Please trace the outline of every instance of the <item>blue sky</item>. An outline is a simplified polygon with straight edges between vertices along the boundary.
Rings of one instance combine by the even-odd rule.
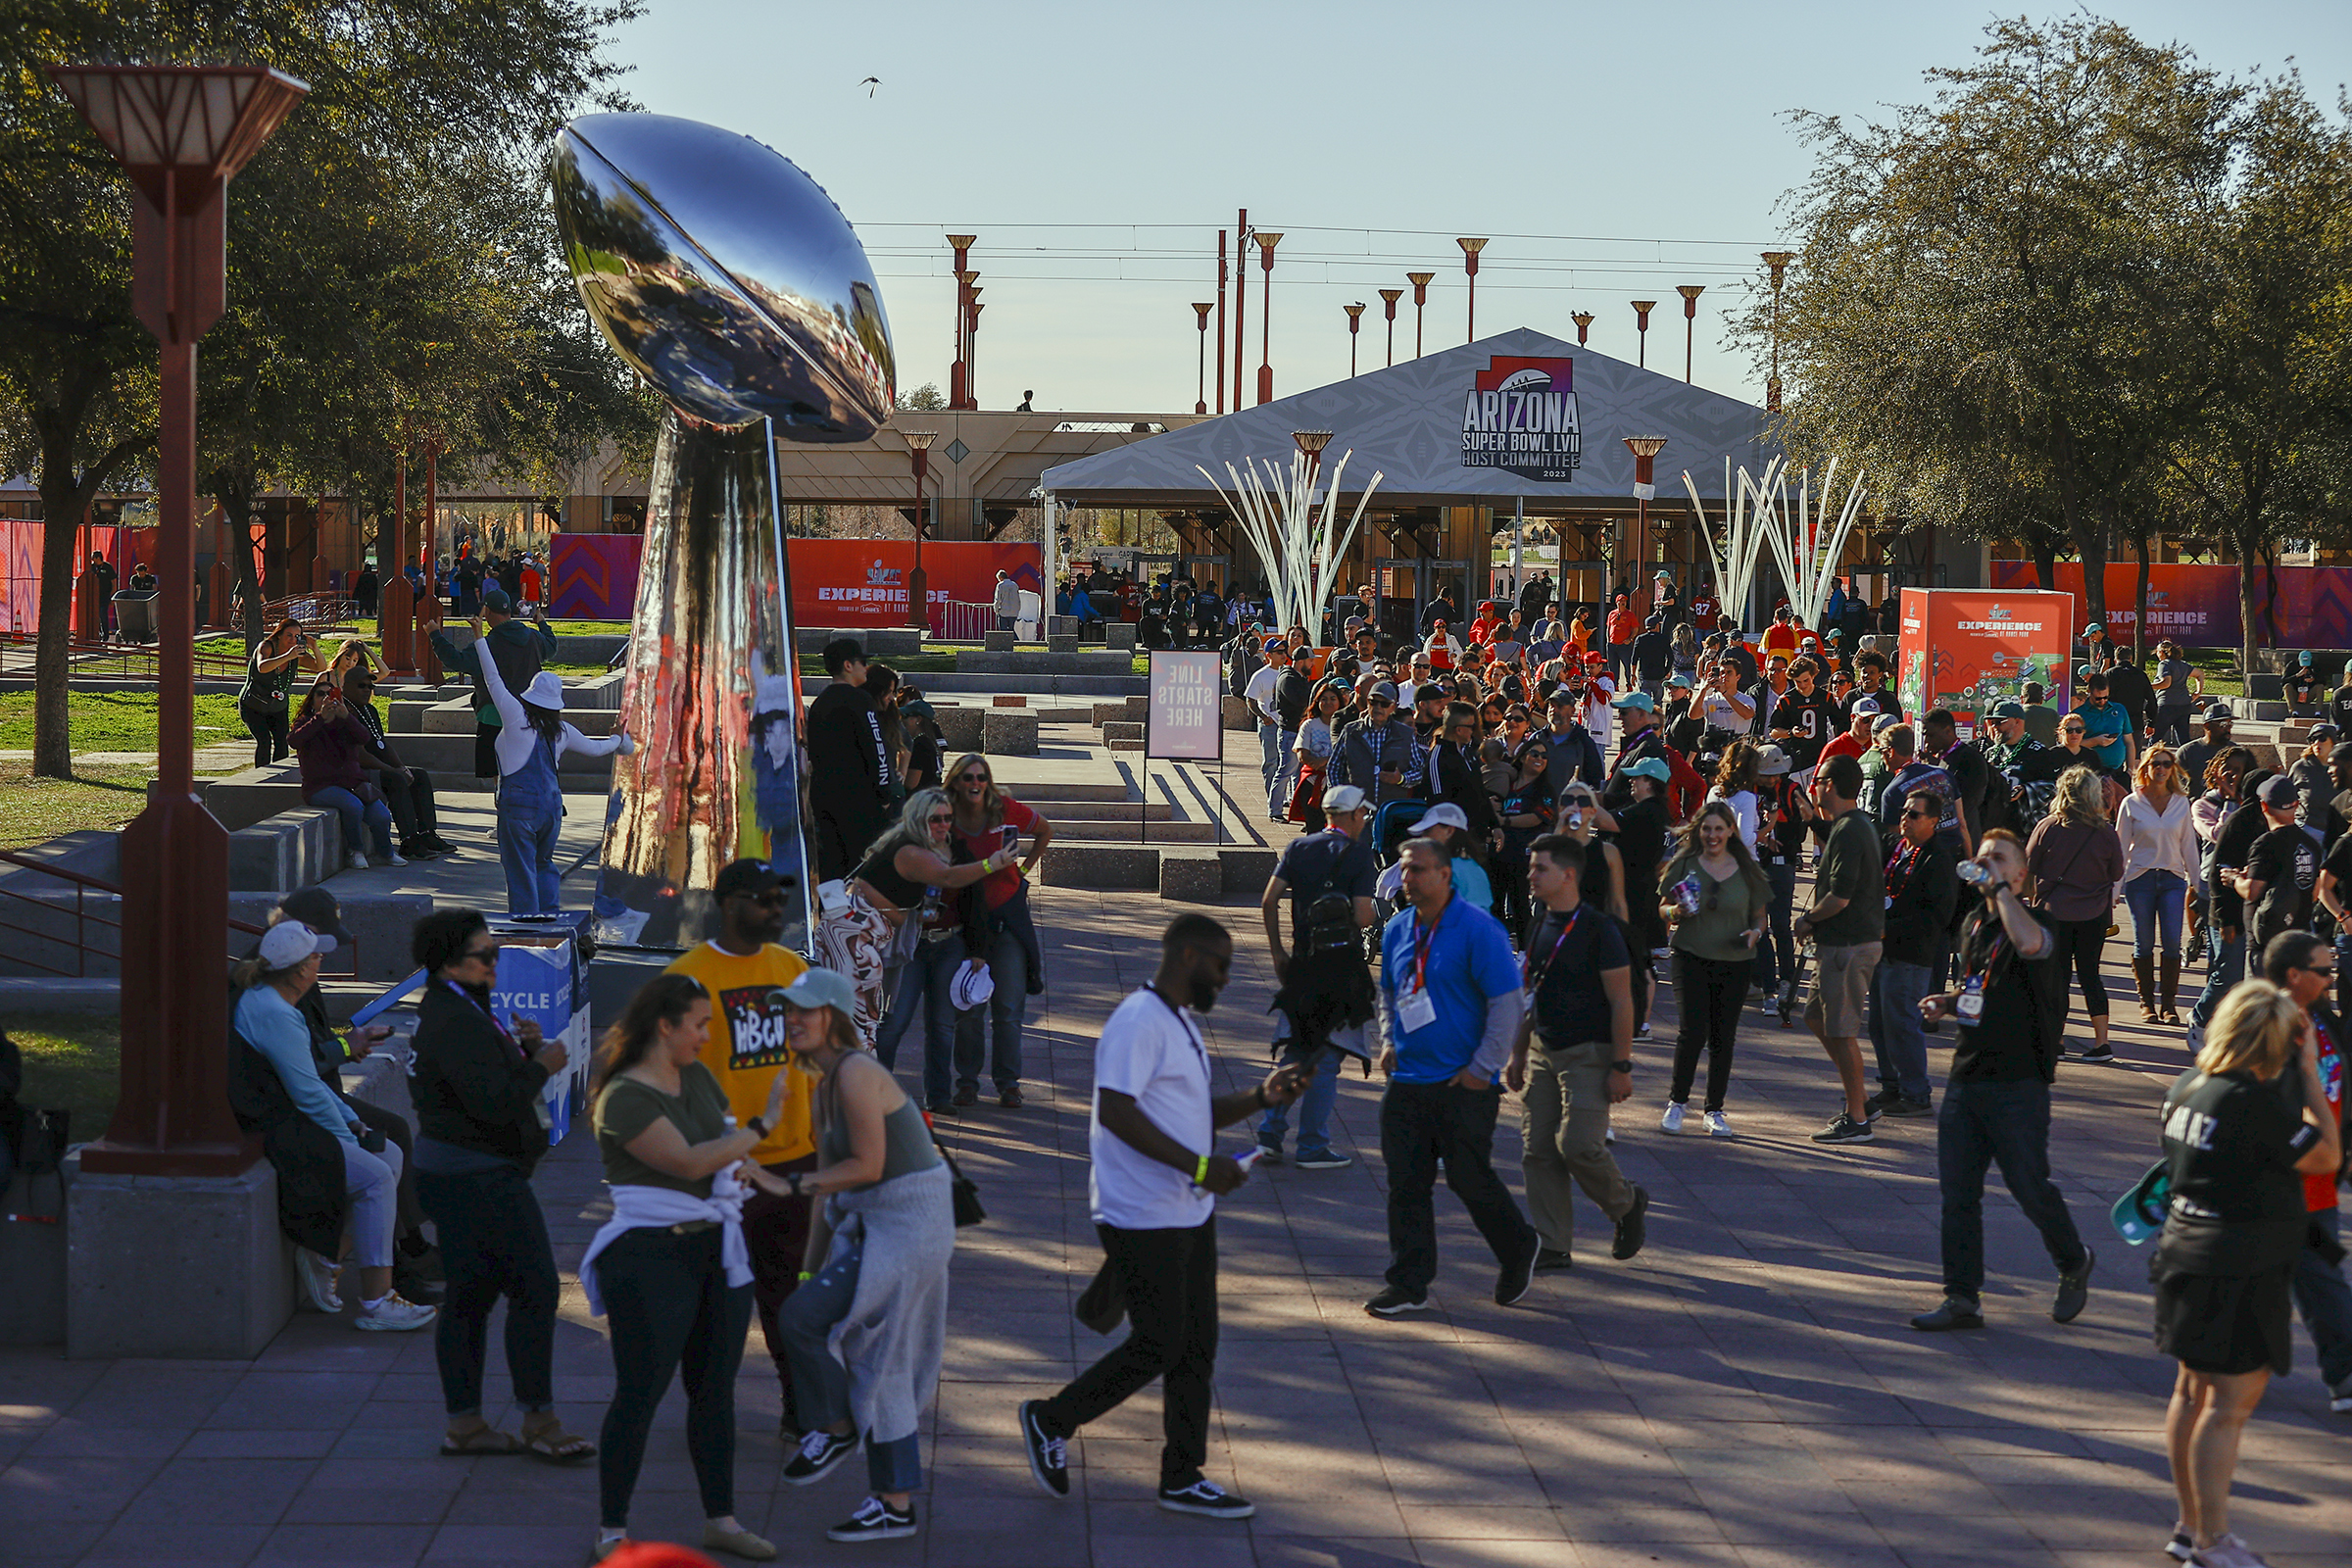
[[[1346,302],[1366,301],[1361,365],[1383,362],[1380,288],[1434,270],[1426,326],[1429,347],[1462,342],[1465,299],[1457,235],[1490,235],[1477,291],[1480,334],[1524,324],[1573,339],[1572,311],[1593,312],[1592,348],[1635,358],[1634,298],[1655,298],[1648,363],[1680,369],[1685,342],[1677,283],[1700,283],[1695,380],[1761,401],[1761,376],[1719,344],[1723,318],[1781,231],[1775,207],[1809,165],[1785,116],[1795,107],[1861,117],[1925,97],[1924,69],[1965,62],[2001,7],[1690,0],[1673,7],[1539,3],[1191,3],[806,5],[731,0],[649,0],[649,12],[615,38],[626,90],[651,110],[710,121],[755,135],[800,163],[853,218],[875,262],[899,348],[902,386],[947,380],[953,297],[945,231],[977,231],[983,304],[977,378],[983,406],[1004,409],[1034,387],[1039,410],[1158,412],[1193,407],[1197,336],[1189,301],[1212,299],[1215,235],[1246,205],[1255,225],[1284,233],[1273,275],[1272,353],[1278,396],[1347,374]],[[2096,9],[2149,38],[2183,42],[2212,67],[2242,74],[2296,69],[2327,103],[2352,78],[2352,5],[2343,0],[2121,0]],[[1248,334],[1252,400],[1259,332],[1259,274],[1252,265]],[[1411,351],[1410,292],[1398,308],[1401,353]]]

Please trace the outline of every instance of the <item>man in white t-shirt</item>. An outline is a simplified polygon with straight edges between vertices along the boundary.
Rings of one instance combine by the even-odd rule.
[[[1104,1026],[1096,1053],[1096,1091],[1090,1134],[1090,1205],[1107,1257],[1089,1298],[1110,1289],[1133,1326],[1130,1337],[1051,1398],[1023,1402],[1018,1419],[1033,1475],[1051,1495],[1067,1495],[1066,1443],[1076,1433],[1159,1378],[1163,1381],[1165,1442],[1157,1499],[1162,1509],[1218,1518],[1249,1518],[1255,1506],[1203,1477],[1217,1332],[1215,1197],[1238,1189],[1249,1177],[1245,1164],[1213,1152],[1215,1129],[1298,1099],[1308,1078],[1295,1066],[1278,1067],[1249,1091],[1212,1097],[1210,1061],[1192,1014],[1208,1011],[1228,980],[1234,945],[1225,927],[1206,915],[1188,912],[1167,926],[1155,979],[1124,1001]]]

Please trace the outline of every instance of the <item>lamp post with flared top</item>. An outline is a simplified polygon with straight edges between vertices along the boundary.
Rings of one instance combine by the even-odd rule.
[[[1419,359],[1423,352],[1423,320],[1427,287],[1434,278],[1434,271],[1408,272],[1407,277],[1412,286],[1416,314],[1415,324],[1414,357]]]
[[[1767,412],[1778,413],[1781,407],[1782,385],[1778,369],[1778,355],[1780,344],[1780,309],[1785,270],[1793,259],[1793,253],[1785,251],[1761,252],[1761,258],[1768,267],[1773,295],[1771,367],[1767,386]]]
[[[1687,327],[1686,354],[1686,381],[1689,385],[1692,379],[1692,360],[1694,340],[1694,324],[1698,299],[1704,289],[1703,285],[1678,285],[1678,291],[1683,298]]]
[[[1655,301],[1637,300],[1630,302],[1637,314],[1639,343],[1638,354],[1638,368],[1645,368],[1646,332],[1649,315],[1656,305]]]
[[[1592,313],[1587,312],[1572,313],[1571,318],[1578,330],[1578,343],[1580,347],[1587,345],[1590,327],[1596,318]]]
[[[132,183],[133,310],[160,344],[157,487],[159,508],[158,768],[146,807],[120,834],[124,877],[119,944],[122,975],[118,1101],[106,1135],[82,1150],[84,1173],[218,1176],[241,1173],[256,1157],[226,1101],[228,834],[193,789],[193,546],[197,523],[195,416],[198,344],[225,304],[225,188],[307,93],[306,83],[260,66],[166,67],[96,65],[51,67],[48,74],[121,165]]]
[[[1384,288],[1378,291],[1383,301],[1387,331],[1386,365],[1394,367],[1394,341],[1397,303],[1404,291],[1395,288]]]
[[[965,405],[968,371],[965,353],[966,314],[965,292],[977,274],[969,269],[968,256],[977,236],[973,234],[951,234],[946,237],[953,250],[954,260],[952,272],[956,281],[954,332],[954,348],[949,394],[949,408],[961,410]]]
[[[908,579],[908,612],[906,625],[927,630],[927,575],[922,563],[922,548],[926,532],[925,481],[927,472],[927,452],[937,432],[924,430],[907,430],[901,432],[908,448],[915,489],[915,502],[913,521],[914,564]]]
[[[1206,352],[1210,315],[1215,308],[1214,302],[1194,302],[1191,307],[1197,312],[1197,322],[1200,340],[1196,410],[1196,415],[1206,415],[1208,411],[1205,395]]]
[[[1475,341],[1475,282],[1478,271],[1480,252],[1489,241],[1484,237],[1457,238],[1457,243],[1463,251],[1468,284],[1468,301],[1466,317],[1466,342]]]
[[[1343,306],[1348,319],[1348,328],[1350,340],[1350,379],[1357,374],[1357,338],[1360,325],[1360,318],[1367,306],[1362,301]]]
[[[1650,569],[1650,545],[1646,517],[1646,506],[1655,493],[1653,474],[1654,459],[1668,442],[1663,436],[1636,436],[1621,438],[1635,459],[1636,469],[1633,489],[1637,502],[1637,514],[1633,542],[1633,559],[1637,567],[1632,586],[1639,589],[1641,581],[1639,573]]]
[[[1262,280],[1261,301],[1261,363],[1258,372],[1257,401],[1261,405],[1273,399],[1273,374],[1270,364],[1270,299],[1271,277],[1275,248],[1283,236],[1279,231],[1257,231],[1253,237],[1260,248]]]

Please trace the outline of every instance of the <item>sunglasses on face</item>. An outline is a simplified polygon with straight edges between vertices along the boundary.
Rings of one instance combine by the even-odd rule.
[[[990,775],[984,773],[968,772],[957,776],[956,782],[960,784],[986,784],[990,782]]]
[[[1936,813],[1931,811],[1913,808],[1907,808],[1901,813],[1904,819],[1935,819]]]
[[[2086,733],[2086,727],[2079,725],[2062,726],[2062,733],[2072,735],[2082,735]]]
[[[748,901],[762,907],[782,907],[785,902],[785,896],[781,887],[760,893],[741,893],[734,896]]]
[[[952,813],[930,814],[926,820],[931,825],[953,824],[954,818]]]
[[[485,947],[469,949],[461,956],[461,962],[477,960],[491,964],[497,964],[502,950],[499,944],[493,943]]]

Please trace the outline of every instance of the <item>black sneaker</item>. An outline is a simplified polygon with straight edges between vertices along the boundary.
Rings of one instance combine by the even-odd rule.
[[[878,1496],[869,1495],[849,1519],[828,1529],[828,1539],[837,1543],[852,1543],[905,1539],[918,1533],[912,1502],[904,1510],[893,1507]]]
[[[1329,1149],[1310,1153],[1301,1152],[1294,1161],[1298,1168],[1303,1170],[1325,1170],[1345,1168],[1352,1164],[1352,1158]]]
[[[1428,1304],[1426,1295],[1413,1295],[1396,1286],[1389,1286],[1365,1303],[1365,1310],[1372,1315],[1385,1318],[1392,1318],[1426,1309]]]
[[[1056,1497],[1067,1496],[1069,1490],[1066,1461],[1066,1439],[1049,1434],[1040,1423],[1036,1412],[1041,1401],[1029,1399],[1019,1406],[1018,1417],[1025,1447],[1033,1475],[1043,1490]]]
[[[1920,1097],[1897,1097],[1883,1107],[1883,1113],[1887,1116],[1903,1118],[1916,1118],[1932,1116],[1935,1112],[1932,1096]]]
[[[1526,1236],[1521,1250],[1501,1262],[1494,1293],[1495,1304],[1508,1306],[1523,1298],[1532,1288],[1536,1264],[1543,1250],[1540,1238],[1532,1229]]]
[[[2094,1042],[2091,1046],[2076,1051],[2066,1052],[2067,1059],[2089,1065],[2103,1065],[2112,1064],[2118,1059],[2111,1048]]]
[[[1872,1142],[1875,1134],[1868,1120],[1856,1122],[1847,1112],[1840,1111],[1836,1118],[1821,1131],[1811,1136],[1816,1144],[1851,1144]]]
[[[1157,1493],[1157,1505],[1166,1510],[1214,1518],[1239,1520],[1254,1516],[1254,1503],[1225,1492],[1213,1483],[1203,1479],[1182,1488],[1162,1486]]]
[[[1935,1311],[1912,1317],[1909,1321],[1911,1327],[1921,1332],[1944,1332],[1981,1329],[1985,1325],[1978,1302],[1970,1298],[1948,1296]]]
[[[1538,1252],[1534,1270],[1539,1273],[1569,1271],[1573,1266],[1573,1253],[1566,1250],[1544,1249]]]
[[[782,1477],[788,1484],[807,1487],[820,1480],[850,1455],[858,1446],[857,1436],[839,1436],[819,1429],[808,1432],[802,1438],[798,1453],[782,1470]]]
[[[1902,1098],[1898,1089],[1884,1088],[1869,1096],[1865,1102],[1866,1119],[1875,1122],[1882,1114],[1888,1113],[1892,1105]]]
[[[2061,1324],[2070,1323],[2080,1316],[2087,1302],[2088,1282],[2095,1264],[2095,1250],[2085,1247],[2083,1259],[2076,1269],[2061,1274],[2051,1312],[2052,1319]]]
[[[1634,1204],[1616,1223],[1611,1256],[1618,1260],[1632,1259],[1642,1250],[1645,1239],[1645,1217],[1650,1199],[1645,1189],[1638,1185],[1634,1189]]]

